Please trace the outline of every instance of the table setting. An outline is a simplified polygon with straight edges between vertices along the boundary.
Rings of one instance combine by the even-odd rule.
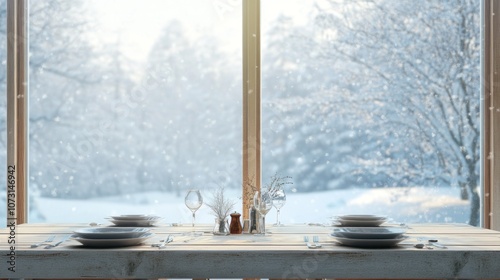
[[[112,248],[134,246],[143,244],[149,239],[156,236],[152,229],[159,227],[157,223],[163,218],[153,215],[130,214],[126,215],[117,215],[104,218],[112,222],[109,224],[103,224],[92,222],[85,225],[79,224],[75,224],[69,232],[61,232],[61,230],[56,230],[52,231],[48,228],[37,226],[36,228],[41,234],[48,233],[53,233],[41,241],[31,244],[29,248],[42,248],[49,249],[57,247],[69,241],[77,241],[70,243],[72,246],[102,248]]]
[[[146,246],[164,248],[173,241],[176,235],[176,244],[197,243],[210,244],[214,242],[218,244],[267,244],[286,244],[291,245],[298,241],[302,241],[308,249],[323,249],[341,246],[346,247],[369,248],[375,249],[392,248],[406,240],[406,246],[410,240],[407,234],[408,227],[394,224],[387,216],[364,214],[353,214],[336,216],[332,225],[321,224],[323,228],[330,229],[327,234],[317,234],[316,226],[305,224],[305,232],[303,226],[289,225],[278,222],[268,225],[269,229],[261,225],[262,231],[255,232],[243,231],[241,225],[241,215],[235,211],[231,215],[231,226],[226,222],[225,230],[222,234],[217,225],[213,228],[209,225],[194,225],[194,214],[192,224],[178,224],[158,223],[163,219],[159,216],[150,214],[131,214],[113,215],[105,218],[111,223],[103,224],[91,223],[91,226],[76,228],[71,231],[59,245],[68,241],[76,241],[69,243],[70,247],[107,248],[113,248],[137,246]],[[185,199],[193,215],[203,202],[197,193],[192,200],[189,193]],[[54,236],[50,235],[44,243],[45,247],[54,240]],[[234,222],[239,226],[238,231],[234,232],[229,231]],[[413,245],[425,242],[412,239]],[[298,234],[300,239],[290,239],[294,234]],[[426,243],[423,248],[430,248],[432,243]],[[229,206],[222,215],[228,215],[230,207]],[[257,200],[256,205],[264,205],[264,203]],[[36,248],[38,244],[31,244],[32,248]],[[268,202],[267,210],[272,205]],[[296,233],[297,228],[302,230]],[[277,236],[273,237],[276,232]]]
[[[389,248],[394,247],[403,241],[409,238],[409,236],[404,234],[407,232],[407,228],[402,226],[384,225],[389,219],[385,216],[374,215],[368,214],[364,214],[360,215],[342,215],[335,217],[334,221],[336,225],[330,235],[334,238],[336,242],[344,246],[363,248]]]
[[[254,233],[240,231],[236,233],[226,232],[222,234],[211,228],[210,224],[183,224],[172,224],[158,223],[162,218],[155,215],[125,214],[111,216],[107,218],[111,223],[80,227],[72,229],[69,235],[58,235],[58,239],[64,238],[60,244],[69,241],[76,241],[66,244],[71,248],[79,247],[86,248],[113,248],[137,246],[144,246],[165,248],[175,240],[175,244],[226,245],[246,245],[250,244],[259,245],[276,244],[291,245],[302,242],[309,249],[328,249],[338,247],[349,247],[375,249],[388,249],[396,247],[401,244],[414,246],[419,249],[418,244],[424,244],[422,248],[447,248],[441,245],[435,240],[420,240],[415,237],[411,238],[407,233],[408,227],[390,223],[390,219],[385,216],[371,215],[340,215],[335,218],[335,223],[330,225],[322,224],[321,227],[313,225],[276,224],[268,224],[269,228],[264,234],[260,232]],[[31,244],[31,248],[37,248],[42,244],[46,246],[53,242],[55,235],[48,235],[46,240]],[[240,223],[240,215],[236,212],[230,215],[235,222]],[[113,223],[111,221],[125,221],[125,223]]]
[[[86,247],[97,247],[101,248],[122,247],[137,245],[154,236],[155,234],[151,232],[149,228],[133,227],[92,227],[90,228],[85,228],[74,230],[71,239],[77,241]]]
[[[277,226],[273,225],[274,220],[267,225],[271,233],[261,234],[238,234],[218,235],[213,233],[211,224],[197,224],[193,227],[191,223],[174,226],[168,223],[159,223],[146,227],[123,227],[110,223],[90,227],[88,223],[74,224],[29,224],[17,225],[15,253],[19,273],[13,278],[79,278],[83,277],[108,278],[190,278],[203,277],[222,278],[283,277],[282,267],[290,267],[289,276],[301,278],[305,268],[315,267],[307,273],[306,278],[389,278],[393,277],[424,278],[468,277],[472,275],[490,278],[500,272],[492,261],[500,257],[500,233],[493,231],[464,225],[450,224],[438,224],[401,226],[384,217],[384,222],[377,226],[368,226],[362,223],[343,225],[339,224],[318,226],[288,223]],[[362,263],[372,267],[382,267],[391,261],[398,262],[398,266],[404,268],[400,271],[375,270],[365,271],[358,270]],[[5,255],[12,251],[7,244],[0,244],[0,253]],[[0,238],[6,239],[10,232],[2,229]],[[451,267],[457,271],[446,271],[442,267]],[[352,220],[353,217],[342,216],[343,220]],[[191,231],[196,231],[200,235],[192,236]],[[46,267],[59,267],[58,271]],[[419,249],[416,244],[424,244]]]
[[[162,223],[163,218],[157,215],[128,213],[106,217],[108,223],[54,224],[19,224],[16,234],[15,257],[21,272],[15,278],[201,278],[373,278],[440,278],[479,275],[485,278],[500,274],[500,268],[495,268],[491,256],[500,257],[500,233],[464,225],[435,224],[427,225],[407,225],[396,223],[387,216],[368,214],[351,214],[334,216],[333,223],[321,224],[296,224],[280,222],[278,212],[275,223],[265,223],[265,217],[271,207],[281,209],[286,198],[258,193],[252,196],[256,216],[246,227],[241,225],[241,215],[232,209],[233,202],[224,197],[222,189],[204,201],[198,190],[189,190],[184,199],[193,220],[186,224]],[[195,213],[204,203],[214,212],[216,224],[195,223]],[[389,262],[397,262],[404,270],[392,272],[382,269]],[[0,253],[6,255],[15,251],[10,247],[0,243]],[[380,269],[363,271],[359,270],[361,264]],[[46,270],[54,264],[62,264],[64,269]],[[228,215],[237,226],[237,230],[226,223]],[[5,241],[10,232],[5,230],[0,232]],[[453,268],[457,271],[442,270],[443,265]],[[256,225],[258,230],[251,231],[249,225]],[[274,205],[272,199],[280,201]],[[312,266],[316,269],[304,271]],[[290,267],[286,272],[282,267]]]

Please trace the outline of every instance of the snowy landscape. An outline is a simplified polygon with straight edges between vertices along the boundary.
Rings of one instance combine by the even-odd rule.
[[[303,194],[293,193],[288,194],[286,203],[281,210],[280,221],[284,223],[330,223],[333,216],[344,214],[372,214],[385,215],[395,222],[400,223],[426,223],[430,222],[447,223],[467,223],[470,209],[468,202],[459,198],[457,189],[445,188],[391,188],[370,190],[358,189],[353,189]],[[36,202],[39,209],[38,215],[34,215],[30,222],[49,222],[110,223],[105,219],[111,215],[132,214],[154,214],[162,217],[162,223],[173,223],[186,224],[191,223],[191,213],[184,204],[184,197],[180,197],[166,193],[148,193],[131,196],[106,198],[94,200],[90,203],[84,200],[70,200],[38,198]],[[196,213],[196,222],[203,223],[210,223],[214,222],[214,217],[206,206],[202,206]],[[226,193],[238,203],[233,210],[241,213],[240,201],[234,190]],[[268,223],[276,223],[276,211],[273,207],[266,217]],[[204,194],[205,202],[210,195]]]
[[[398,222],[463,222],[478,225],[480,221],[481,120],[480,115],[480,1],[390,1],[273,0],[262,2],[262,85],[261,112],[262,184],[275,173],[293,178],[293,188],[287,189],[287,202],[282,211],[283,223],[329,223],[331,216],[348,213],[370,213],[386,215]],[[225,185],[230,196],[240,205],[242,159],[243,87],[242,72],[242,17],[240,1],[172,0],[143,0],[114,1],[106,0],[47,0],[29,2],[29,185],[31,222],[106,222],[105,217],[115,214],[154,214],[164,217],[164,223],[190,223],[190,213],[183,203],[185,189],[200,185],[206,199],[213,184]],[[1,143],[5,147],[6,104],[4,98],[0,102]],[[205,205],[197,213],[197,222],[210,223],[214,219]],[[6,62],[6,36],[0,36],[0,61]],[[6,91],[6,69],[0,68],[0,91]],[[6,34],[6,21],[0,21],[0,34]],[[0,14],[5,15],[6,1],[0,0]],[[272,210],[267,221],[274,223],[276,211]],[[6,153],[2,149],[0,158],[5,163]],[[5,200],[5,187],[1,184],[0,191]],[[4,171],[0,179],[6,181]]]

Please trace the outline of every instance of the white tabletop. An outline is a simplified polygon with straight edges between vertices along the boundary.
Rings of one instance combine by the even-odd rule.
[[[158,225],[150,229],[156,235],[137,246],[114,248],[85,248],[78,242],[71,239],[52,249],[30,248],[31,244],[45,240],[51,235],[56,235],[55,242],[70,234],[76,229],[90,226],[83,224],[17,224],[15,234],[7,228],[0,231],[0,253],[3,257],[0,273],[0,278],[297,278],[403,278],[430,279],[434,278],[477,279],[500,278],[500,232],[457,224],[410,224],[406,234],[410,236],[396,247],[380,249],[353,248],[340,245],[329,235],[335,227],[316,225],[287,225],[280,227],[266,226],[271,233],[263,236],[247,234],[216,236],[211,233],[212,226],[197,226],[194,230],[202,235],[191,236],[192,227],[186,225],[182,226]],[[318,235],[323,246],[318,249],[307,249],[302,237]],[[434,238],[447,248],[429,247],[418,249],[414,245]],[[174,241],[162,249],[150,246],[170,234],[174,235]],[[15,245],[5,242],[15,239]],[[8,263],[9,258],[16,263]],[[15,272],[10,269],[15,264]]]

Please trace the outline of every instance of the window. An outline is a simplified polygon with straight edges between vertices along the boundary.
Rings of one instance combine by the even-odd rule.
[[[139,20],[128,29],[119,17],[107,17],[109,22],[99,22],[99,16],[114,8],[106,1],[83,1],[70,5],[63,1],[40,1],[32,12],[43,12],[47,6],[67,14],[65,23],[82,32],[58,32],[49,28],[30,41],[30,104],[30,187],[36,200],[51,203],[60,196],[91,197],[113,196],[119,200],[127,199],[138,205],[155,202],[136,193],[138,187],[146,191],[183,190],[189,186],[206,185],[207,174],[218,178],[214,182],[238,187],[249,173],[265,184],[274,173],[291,176],[294,184],[288,188],[288,200],[282,211],[284,222],[326,222],[329,216],[340,212],[375,211],[403,222],[467,222],[480,225],[480,200],[482,196],[480,185],[481,160],[481,140],[481,116],[481,64],[480,1],[444,2],[380,1],[275,1],[262,3],[262,68],[257,54],[252,60],[240,55],[241,30],[252,30],[241,24],[241,3],[237,1],[217,1],[198,3],[203,14],[194,16],[175,11],[184,18],[202,20],[209,16],[213,26],[200,33],[183,27],[198,25],[192,22],[186,25],[182,21],[150,24],[152,29],[170,28],[163,38],[155,38],[151,52],[138,51],[146,43],[140,40],[134,50],[127,41],[134,28],[141,30]],[[241,123],[255,125],[254,135],[259,136],[258,114],[244,112],[252,106],[262,109],[262,177],[260,173],[260,157],[252,157],[241,166],[241,137]],[[241,60],[245,69],[260,66],[244,76],[255,75],[257,88],[262,69],[262,99],[241,100],[241,89],[248,81],[241,78]],[[31,28],[45,28],[47,17],[31,14]],[[243,132],[243,143],[259,154],[260,140],[250,143]],[[142,13],[128,4],[112,14]],[[253,52],[260,46],[250,39],[244,47]],[[89,210],[73,207],[76,202],[70,201],[67,208],[74,212]],[[147,53],[150,64],[139,62],[140,53]],[[161,99],[164,91],[172,92],[174,99]],[[298,216],[292,209],[311,209]],[[166,113],[175,112],[181,107],[183,112],[164,118]],[[161,4],[151,0],[145,9]],[[188,211],[178,202],[178,211]],[[192,131],[200,131],[202,136],[193,136]],[[236,178],[242,168],[244,178]],[[156,88],[150,90],[151,77]],[[42,166],[48,159],[51,168]],[[249,37],[260,38],[257,31]],[[65,40],[51,40],[61,35]],[[74,9],[88,12],[75,14]],[[218,31],[227,26],[231,31]],[[143,37],[153,38],[147,31]],[[202,163],[201,158],[213,159]]]
[[[119,1],[79,1],[52,0],[30,2],[30,54],[29,185],[31,208],[29,222],[83,222],[123,213],[147,213],[170,217],[167,222],[190,222],[189,209],[184,206],[184,196],[188,188],[200,188],[206,199],[216,185],[225,186],[236,199],[240,196],[241,112],[241,9],[220,13],[214,1],[197,0],[183,1]],[[207,209],[199,212],[198,221],[213,221]]]
[[[480,1],[398,1],[283,1],[263,2],[263,88],[262,92],[263,132],[263,179],[277,172],[293,175],[296,190],[301,199],[292,201],[304,211],[307,217],[320,217],[328,214],[377,212],[402,222],[455,222],[479,225],[480,221],[480,68]],[[298,216],[290,215],[292,222]],[[286,219],[286,206],[282,215]]]

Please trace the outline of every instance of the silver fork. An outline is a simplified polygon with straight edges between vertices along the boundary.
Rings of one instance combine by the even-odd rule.
[[[168,243],[172,242],[173,240],[173,238],[171,234],[169,234],[165,239],[159,240],[159,243],[155,243],[150,246],[154,247],[163,247]]]
[[[163,244],[162,244],[159,246],[157,247],[160,249],[164,248],[167,246],[165,245],[173,241],[173,236],[171,235],[169,235],[166,240],[164,240]]]
[[[319,242],[319,236],[313,236],[313,241],[316,248],[321,248],[322,246]]]
[[[56,247],[66,241],[71,237],[73,236],[71,235],[67,235],[69,236],[66,236],[61,240],[57,242],[54,244],[49,244],[43,248],[48,249]]]
[[[36,248],[43,245],[47,245],[52,242],[55,238],[55,235],[51,235],[53,236],[49,236],[45,241],[34,244],[31,245],[31,248]]]
[[[306,245],[309,249],[313,249],[317,247],[315,245],[310,243],[309,241],[309,237],[308,236],[304,236],[304,241],[306,244]]]

